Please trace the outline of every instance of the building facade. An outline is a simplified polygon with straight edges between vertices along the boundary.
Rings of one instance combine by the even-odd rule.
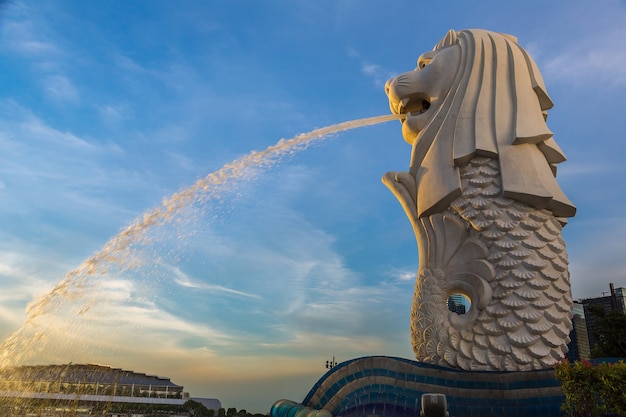
[[[615,288],[612,282],[609,287],[610,292],[606,295],[601,297],[589,298],[580,300],[584,307],[585,317],[587,328],[590,347],[592,350],[597,342],[595,335],[598,329],[596,321],[596,317],[593,312],[591,306],[600,306],[605,312],[609,312],[615,310],[621,314],[626,314],[626,289],[622,288]]]
[[[0,369],[0,415],[11,415],[8,410],[20,409],[20,413],[14,415],[24,415],[22,409],[35,409],[40,411],[34,415],[58,415],[69,411],[74,415],[88,415],[97,410],[97,414],[112,415],[122,415],[114,411],[129,408],[152,410],[174,410],[183,406],[190,399],[183,386],[173,383],[169,378],[149,375],[132,371],[91,364],[70,364],[63,365],[26,366]],[[221,405],[218,400],[208,399],[193,399],[197,401],[209,404],[220,409]]]
[[[591,358],[591,353],[588,335],[588,332],[583,303],[578,302],[574,302],[573,309],[573,315],[572,320],[573,328],[570,334],[570,342],[568,345],[569,350],[567,356],[568,360],[571,362],[578,360],[587,360]]]

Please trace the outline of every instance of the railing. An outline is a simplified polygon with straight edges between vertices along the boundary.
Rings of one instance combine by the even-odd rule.
[[[182,399],[183,394],[182,389],[168,386],[139,385],[131,384],[105,384],[86,382],[60,382],[40,381],[36,382],[30,381],[0,381],[0,392],[42,393],[53,394],[106,395],[110,396],[131,397],[163,398]]]

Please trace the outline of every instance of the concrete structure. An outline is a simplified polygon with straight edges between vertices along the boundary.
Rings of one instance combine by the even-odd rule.
[[[505,371],[465,371],[425,364],[410,360],[383,356],[376,356],[355,359],[341,363],[331,370],[318,381],[302,402],[305,407],[329,411],[335,416],[351,417],[372,416],[419,416],[422,395],[426,393],[440,393],[446,396],[450,416],[457,417],[486,416],[513,417],[521,416],[562,417],[560,407],[564,399],[559,382],[554,379],[554,370],[509,372]],[[280,417],[272,413],[271,417]]]
[[[412,148],[409,172],[389,172],[382,179],[401,203],[413,227],[419,247],[419,266],[411,315],[411,337],[416,358],[427,363],[468,370],[533,370],[550,368],[565,357],[570,333],[572,304],[567,255],[561,233],[565,217],[572,217],[576,210],[556,182],[556,165],[566,159],[546,125],[547,111],[552,105],[535,62],[512,36],[481,30],[451,31],[431,50],[418,58],[418,68],[388,81],[386,87],[392,113],[407,115],[402,122],[402,134]],[[446,301],[454,294],[468,297],[472,305],[466,315],[448,311]]]

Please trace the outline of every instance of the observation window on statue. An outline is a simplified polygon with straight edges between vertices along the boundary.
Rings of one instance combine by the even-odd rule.
[[[459,293],[455,293],[450,295],[447,300],[447,306],[450,311],[455,313],[461,315],[465,314],[469,312],[471,307],[471,302],[469,298],[464,294]]]

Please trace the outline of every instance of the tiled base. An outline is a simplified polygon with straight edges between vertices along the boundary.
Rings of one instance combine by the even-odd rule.
[[[450,417],[496,416],[501,417],[563,417],[560,407],[564,400],[559,382],[555,380],[553,370],[517,372],[472,372],[440,367],[400,358],[378,356],[354,359],[337,365],[324,375],[309,392],[302,404],[313,409],[326,409],[335,416],[356,417],[382,416],[397,417],[410,415],[419,416],[421,395],[425,393],[438,393],[446,395]]]

